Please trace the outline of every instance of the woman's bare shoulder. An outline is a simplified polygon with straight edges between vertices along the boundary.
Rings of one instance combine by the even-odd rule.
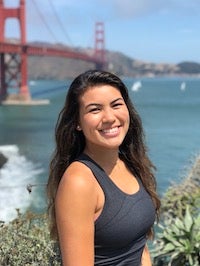
[[[82,174],[85,175],[92,175],[92,172],[89,167],[85,165],[85,164],[78,161],[73,161],[75,162],[72,162],[66,170],[64,174],[69,174],[67,173],[78,175]]]
[[[70,164],[70,165],[66,170],[63,175],[60,182],[58,190],[59,192],[63,192],[74,193],[90,193],[94,188],[96,183],[93,175],[92,172],[87,166],[80,162],[74,162]]]

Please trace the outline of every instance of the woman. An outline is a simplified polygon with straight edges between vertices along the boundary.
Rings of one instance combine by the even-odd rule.
[[[148,157],[146,150],[141,120],[129,98],[127,89],[124,84],[117,76],[103,71],[91,70],[80,75],[72,82],[67,95],[65,104],[59,116],[56,128],[56,149],[50,165],[50,174],[48,183],[49,211],[51,215],[51,235],[59,241],[62,257],[63,266],[90,266],[94,265],[131,266],[151,266],[151,261],[146,244],[147,238],[152,235],[152,229],[155,217],[159,210],[160,202],[156,193],[156,184],[153,172],[154,168]]]

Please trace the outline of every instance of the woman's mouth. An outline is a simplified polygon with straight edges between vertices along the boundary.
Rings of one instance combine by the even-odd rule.
[[[120,131],[120,128],[119,130],[120,127],[112,127],[114,128],[104,129],[99,131],[103,134],[103,135],[113,137],[118,135]]]

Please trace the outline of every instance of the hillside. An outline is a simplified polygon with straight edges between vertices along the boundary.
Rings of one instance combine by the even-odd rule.
[[[111,71],[121,76],[134,77],[143,76],[147,77],[160,76],[189,75],[200,75],[200,64],[195,62],[181,62],[178,64],[169,64],[165,63],[159,64],[137,60],[129,57],[119,52],[106,51],[106,56],[108,63],[107,70]],[[81,72],[95,67],[92,63],[91,63],[70,59],[55,57],[43,57],[39,56],[37,57],[29,57],[28,63],[29,75],[29,79],[63,79],[72,78],[77,75]],[[87,48],[88,49],[79,48],[75,49],[82,52],[91,53],[93,49]]]

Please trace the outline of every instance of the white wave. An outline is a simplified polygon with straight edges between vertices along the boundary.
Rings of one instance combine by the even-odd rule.
[[[3,166],[0,170],[0,220],[7,222],[15,218],[17,214],[16,209],[20,209],[23,213],[30,205],[31,200],[33,196],[32,193],[30,194],[27,189],[27,185],[35,183],[36,177],[44,171],[41,168],[30,161],[24,156],[20,154],[19,149],[16,145],[4,145],[0,147],[0,151],[8,160]]]

